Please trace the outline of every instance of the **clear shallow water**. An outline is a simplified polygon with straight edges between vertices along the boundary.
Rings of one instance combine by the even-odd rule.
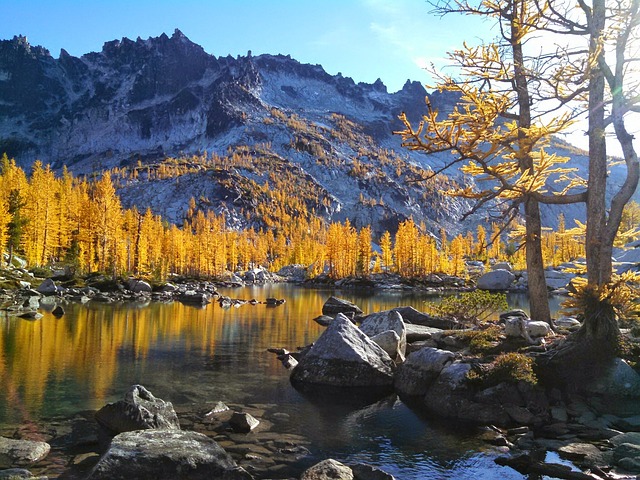
[[[221,401],[240,404],[276,404],[278,411],[289,415],[289,421],[276,425],[275,430],[302,435],[309,439],[314,457],[363,462],[378,465],[401,479],[522,479],[521,474],[493,464],[493,454],[469,432],[415,413],[394,397],[363,407],[322,399],[308,399],[289,385],[288,375],[274,355],[266,353],[267,347],[282,346],[291,349],[313,342],[324,330],[311,319],[320,314],[323,303],[334,291],[303,289],[289,285],[269,286],[229,290],[223,293],[235,298],[264,300],[268,297],[286,298],[287,303],[275,308],[247,305],[226,310],[214,303],[200,309],[179,303],[121,304],[94,303],[65,305],[66,314],[59,320],[46,311],[38,322],[0,316],[0,424],[5,425],[44,421],[86,410],[97,410],[106,403],[120,399],[131,384],[142,383],[157,396],[180,406]],[[367,313],[405,305],[421,309],[426,297],[414,294],[338,292],[338,296],[354,301]],[[527,308],[525,296],[513,296],[510,301],[514,308]]]

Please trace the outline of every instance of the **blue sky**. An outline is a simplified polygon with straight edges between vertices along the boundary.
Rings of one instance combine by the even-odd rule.
[[[390,91],[398,91],[408,78],[429,84],[429,77],[422,67],[431,62],[442,67],[446,52],[462,45],[463,39],[476,44],[480,38],[490,39],[492,35],[479,19],[454,15],[442,18],[433,14],[427,0],[234,0],[185,0],[179,1],[157,0],[119,0],[103,1],[81,0],[0,0],[0,16],[3,26],[2,38],[7,39],[19,34],[26,35],[32,45],[40,45],[50,50],[53,57],[58,57],[61,47],[76,56],[100,50],[106,41],[128,37],[132,39],[154,37],[164,32],[170,35],[177,28],[209,53],[218,56],[245,55],[250,49],[254,55],[262,53],[287,54],[304,63],[321,64],[330,75],[340,73],[355,80],[370,83],[380,77]]]

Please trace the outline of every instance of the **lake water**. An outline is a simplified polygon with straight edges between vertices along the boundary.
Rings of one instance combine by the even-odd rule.
[[[336,405],[329,401],[310,401],[290,386],[287,372],[273,355],[266,352],[267,347],[285,347],[291,349],[314,342],[324,329],[311,320],[321,313],[323,303],[333,294],[355,302],[367,313],[410,304],[420,310],[429,298],[419,294],[334,292],[330,290],[312,290],[281,284],[267,286],[229,290],[221,292],[234,298],[264,300],[268,297],[284,298],[288,302],[276,308],[260,305],[246,305],[225,310],[215,302],[201,309],[176,303],[69,304],[65,306],[66,314],[59,319],[45,311],[42,320],[30,321],[7,316],[0,317],[0,424],[9,425],[69,416],[79,411],[99,409],[108,402],[119,400],[132,384],[141,383],[157,396],[178,406],[222,402],[241,404],[273,404],[291,420],[273,428],[277,431],[302,435],[309,440],[311,453],[318,460],[331,457],[346,462],[359,461],[379,466],[400,479],[435,479],[524,478],[513,470],[494,465],[494,454],[475,439],[473,433],[415,413],[394,397],[363,407]],[[525,296],[511,296],[512,307],[527,309]]]

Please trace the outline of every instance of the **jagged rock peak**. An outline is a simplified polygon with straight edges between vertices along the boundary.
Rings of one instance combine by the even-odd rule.
[[[9,49],[18,51],[22,51],[26,54],[34,57],[41,56],[45,57],[50,56],[49,50],[41,46],[32,46],[29,42],[27,36],[19,35],[14,36],[11,40],[0,40],[0,49],[4,50]]]
[[[103,44],[102,53],[106,55],[112,55],[126,51],[135,51],[141,48],[151,49],[156,48],[162,51],[169,49],[174,49],[177,51],[189,51],[207,55],[202,47],[188,39],[177,27],[170,38],[165,32],[157,37],[150,37],[145,40],[138,36],[135,42],[124,36],[121,40],[112,40]]]

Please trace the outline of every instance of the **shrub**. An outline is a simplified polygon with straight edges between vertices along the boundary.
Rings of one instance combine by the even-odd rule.
[[[471,370],[466,377],[471,381],[480,384],[485,387],[493,386],[504,382],[511,383],[525,382],[533,385],[537,384],[537,378],[533,370],[533,359],[523,354],[512,352],[499,355],[484,371]]]
[[[465,324],[476,324],[487,321],[490,316],[508,309],[508,305],[506,299],[506,295],[502,293],[492,293],[482,290],[476,290],[471,292],[464,292],[458,295],[450,296],[445,298],[439,303],[428,304],[427,308],[432,314],[454,319]]]
[[[500,328],[496,326],[491,326],[485,329],[461,332],[461,337],[469,341],[469,348],[471,353],[480,354],[485,354],[491,352],[496,346],[496,344],[500,339],[502,333]]]

